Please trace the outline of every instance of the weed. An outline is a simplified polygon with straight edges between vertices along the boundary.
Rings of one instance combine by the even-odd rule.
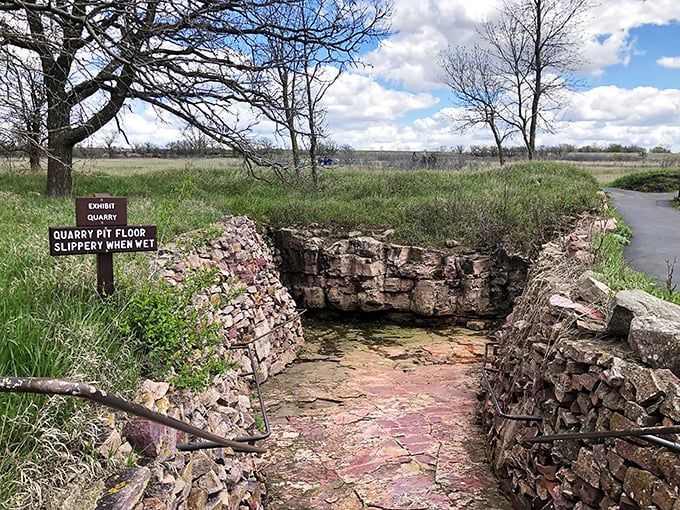
[[[263,417],[258,413],[254,413],[253,416],[254,423],[258,431],[258,432],[263,433],[266,429]]]
[[[201,304],[194,302],[194,296],[202,290],[221,283],[217,270],[193,270],[185,277],[180,285],[172,285],[164,281],[147,283],[144,289],[131,298],[120,319],[119,326],[123,334],[136,338],[137,352],[146,362],[145,367],[148,376],[163,380],[167,379],[175,388],[200,390],[205,388],[213,376],[225,372],[233,363],[228,350],[223,347],[220,323],[206,319],[208,309],[213,306],[208,299]],[[225,299],[230,300],[244,289],[236,289]]]

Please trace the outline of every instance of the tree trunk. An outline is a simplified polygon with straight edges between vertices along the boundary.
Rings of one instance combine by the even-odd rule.
[[[501,168],[505,162],[501,135],[497,128],[495,124],[495,121],[492,117],[490,125],[498,151],[499,161]]]
[[[542,37],[544,5],[541,0],[537,0],[534,5],[536,22],[534,40],[534,86],[531,109],[529,140],[528,151],[528,160],[534,160],[536,153],[536,138],[539,116],[540,101],[543,94],[542,87],[542,76],[544,69],[542,59],[542,55],[543,35]]]
[[[72,188],[72,177],[73,145],[58,139],[56,140],[50,140],[47,171],[47,182],[45,196],[52,198],[65,198],[71,196]]]
[[[35,174],[41,170],[40,161],[40,151],[36,146],[31,145],[28,150],[29,161],[30,167],[30,171]]]

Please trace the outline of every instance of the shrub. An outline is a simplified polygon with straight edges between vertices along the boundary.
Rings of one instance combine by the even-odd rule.
[[[132,297],[126,307],[120,320],[121,331],[135,339],[136,350],[144,363],[145,372],[148,376],[169,381],[175,388],[200,390],[206,387],[213,376],[224,372],[232,365],[230,352],[223,346],[220,323],[206,319],[208,310],[213,305],[207,301],[201,305],[196,303],[194,297],[197,292],[220,282],[218,273],[214,270],[201,270],[190,273],[184,280],[181,286],[164,282],[150,282],[138,293]],[[223,299],[230,300],[243,289],[237,289]]]

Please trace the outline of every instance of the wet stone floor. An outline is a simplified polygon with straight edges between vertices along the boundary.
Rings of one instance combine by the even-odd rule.
[[[262,386],[273,436],[263,443],[268,449],[261,468],[267,482],[266,509],[271,510],[362,510],[366,509],[405,510],[483,510],[510,510],[511,505],[501,492],[487,462],[483,433],[475,420],[476,395],[486,335],[455,328],[432,330],[400,325],[307,323],[305,327],[307,344],[298,361]]]

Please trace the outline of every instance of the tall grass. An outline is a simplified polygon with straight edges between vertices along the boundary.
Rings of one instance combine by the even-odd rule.
[[[110,310],[96,297],[93,261],[84,257],[50,258],[47,242],[47,226],[74,224],[73,203],[69,200],[45,200],[26,183],[37,180],[33,177],[3,176],[0,216],[0,374],[6,376],[25,376],[81,379],[114,389],[131,386],[138,377],[133,360],[125,355],[126,345],[112,336],[109,326],[113,321]],[[36,508],[41,479],[61,475],[78,463],[69,451],[82,452],[92,439],[91,419],[82,421],[87,407],[64,398],[13,394],[0,394],[0,497],[0,508]]]
[[[261,224],[278,226],[319,224],[343,230],[394,228],[396,241],[442,248],[450,238],[461,242],[461,249],[495,250],[499,247],[530,253],[562,226],[564,218],[595,206],[597,184],[587,173],[563,164],[529,164],[476,173],[411,171],[405,172],[323,170],[320,192],[254,180],[241,170],[218,165],[202,168],[196,164],[169,171],[161,170],[131,174],[99,173],[94,168],[74,175],[74,196],[90,196],[98,191],[128,198],[128,223],[133,224],[157,224],[164,242],[183,232],[200,228],[228,214],[249,216]],[[129,396],[141,374],[129,340],[117,329],[118,313],[149,277],[149,254],[115,254],[114,259],[117,294],[111,303],[104,303],[97,297],[95,256],[50,257],[47,238],[48,226],[74,225],[74,201],[42,198],[45,176],[2,172],[0,176],[0,309],[0,375],[71,378],[92,383]],[[83,452],[91,450],[96,431],[92,424],[93,408],[65,398],[2,394],[0,403],[0,508],[38,508],[48,496],[39,492],[54,479],[66,481],[75,476],[76,466],[95,466]]]

